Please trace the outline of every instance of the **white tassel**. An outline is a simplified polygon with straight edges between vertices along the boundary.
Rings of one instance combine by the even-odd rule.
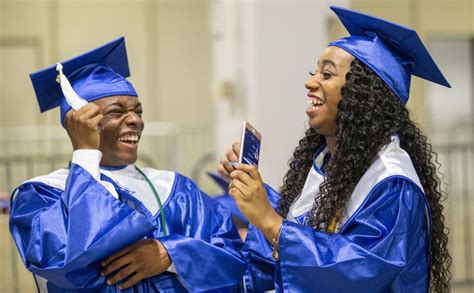
[[[88,102],[82,98],[75,92],[67,78],[63,73],[62,68],[63,70],[63,67],[61,63],[57,63],[57,65],[56,69],[59,73],[58,78],[58,82],[60,83],[62,91],[65,97],[67,102],[73,109],[77,111],[78,110],[87,104]]]

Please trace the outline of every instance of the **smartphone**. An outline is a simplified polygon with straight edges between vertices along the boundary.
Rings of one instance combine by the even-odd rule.
[[[260,149],[261,145],[261,135],[249,122],[245,121],[243,122],[240,146],[239,163],[248,164],[253,165],[258,167]]]

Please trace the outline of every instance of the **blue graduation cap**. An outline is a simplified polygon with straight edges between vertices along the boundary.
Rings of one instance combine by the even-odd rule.
[[[77,110],[89,102],[109,96],[120,95],[138,96],[132,84],[125,78],[130,76],[125,43],[125,39],[121,37],[104,45],[66,61],[31,74],[30,75],[40,108],[41,113],[59,106],[60,106],[61,118],[61,122],[63,126],[66,113],[72,108]]]
[[[415,30],[375,17],[340,7],[331,6],[331,8],[336,14],[351,36],[330,43],[329,46],[336,46],[345,50],[365,64],[375,72],[405,104],[409,97],[411,74],[447,87],[451,87],[446,79],[441,72],[420,39]]]

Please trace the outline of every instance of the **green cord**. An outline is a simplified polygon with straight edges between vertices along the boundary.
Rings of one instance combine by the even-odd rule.
[[[160,214],[162,230],[163,230],[165,236],[168,236],[168,232],[167,231],[165,214],[163,208],[162,203],[158,194],[154,186],[147,176],[136,166],[134,166],[137,171],[142,175],[152,190],[157,201],[159,205]]]

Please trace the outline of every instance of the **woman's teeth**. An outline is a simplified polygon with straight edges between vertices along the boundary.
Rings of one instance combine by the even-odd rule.
[[[314,99],[308,99],[306,103],[308,104],[308,109],[310,109],[315,107],[319,107],[323,105],[324,103],[324,102]]]

